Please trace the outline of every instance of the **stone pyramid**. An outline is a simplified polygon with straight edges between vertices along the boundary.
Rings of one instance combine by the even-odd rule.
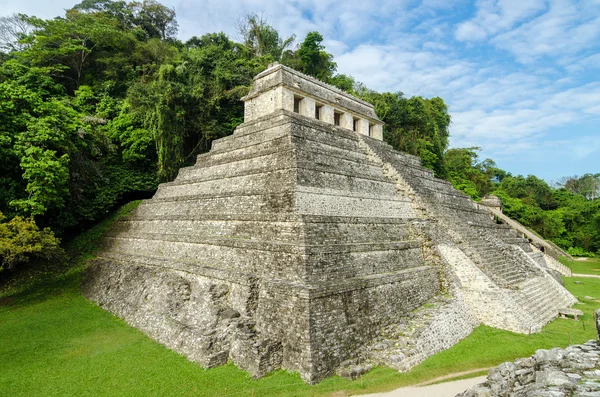
[[[278,368],[299,372],[304,380],[313,384],[330,374],[361,363],[381,364],[404,370],[465,337],[480,323],[524,333],[534,332],[575,300],[548,272],[544,259],[531,250],[529,243],[504,226],[495,224],[487,211],[422,167],[418,158],[395,151],[382,141],[382,124],[371,105],[323,83],[277,63],[257,76],[245,101],[245,122],[230,136],[214,141],[210,152],[199,156],[195,166],[181,169],[175,181],[162,184],[152,199],[144,201],[132,215],[118,222],[104,239],[102,252],[87,267],[82,288],[85,295],[165,345],[208,368],[230,362],[258,377]]]

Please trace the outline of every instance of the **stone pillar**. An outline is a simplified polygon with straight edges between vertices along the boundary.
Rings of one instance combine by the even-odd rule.
[[[306,97],[302,99],[300,103],[300,107],[299,111],[300,115],[312,118],[315,118],[315,100],[309,97]]]
[[[353,116],[349,113],[344,113],[341,115],[340,126],[341,128],[350,129],[348,130],[353,130]]]
[[[357,132],[363,135],[369,135],[369,124],[368,120],[362,118],[358,120],[357,125]]]
[[[371,135],[372,138],[380,140],[383,140],[383,126],[379,124],[376,124],[372,126]]]
[[[321,109],[321,115],[320,119],[325,122],[332,124],[334,124],[334,108],[331,106],[327,105],[323,105]]]
[[[276,104],[275,109],[273,110],[282,109],[287,110],[293,112],[294,110],[294,93],[290,90],[284,87],[280,87],[279,97],[280,103]]]

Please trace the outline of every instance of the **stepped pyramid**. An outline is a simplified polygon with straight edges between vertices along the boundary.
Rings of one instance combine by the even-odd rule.
[[[488,212],[422,167],[418,158],[395,151],[382,141],[382,124],[370,104],[277,63],[255,77],[250,93],[242,99],[245,103],[245,122],[230,136],[214,141],[210,152],[199,156],[195,166],[181,169],[175,181],[161,184],[153,198],[142,202],[132,215],[118,222],[104,238],[101,254],[87,265],[82,289],[86,296],[165,345],[208,368],[230,362],[258,377],[278,368],[299,372],[304,380],[313,384],[330,374],[361,363],[381,364],[405,371],[431,354],[453,345],[482,323],[522,333],[534,332],[576,300],[548,274],[543,259],[533,254],[526,241],[492,220]]]

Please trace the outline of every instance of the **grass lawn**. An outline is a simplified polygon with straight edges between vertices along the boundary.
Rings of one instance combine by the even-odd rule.
[[[600,275],[600,258],[585,258],[585,260],[574,260],[572,261],[564,258],[560,261],[570,268],[574,273],[581,274],[587,274]]]
[[[333,376],[314,386],[305,385],[296,374],[278,371],[256,381],[230,364],[206,371],[176,353],[172,352],[82,297],[78,289],[84,261],[91,256],[99,238],[112,220],[133,208],[131,204],[68,244],[67,249],[74,260],[56,277],[56,269],[30,274],[0,290],[0,396],[287,396],[324,396],[362,393],[390,390],[405,385],[418,383],[451,373],[496,365],[502,362],[531,354],[537,349],[580,343],[595,337],[592,311],[600,306],[598,301],[581,298],[582,303],[575,306],[585,312],[581,321],[558,319],[547,325],[541,333],[529,336],[516,334],[483,326],[477,328],[470,336],[451,348],[428,359],[408,373],[402,374],[387,368],[376,368],[359,380],[351,381]],[[566,287],[578,297],[600,295],[600,279],[582,279],[566,279]]]

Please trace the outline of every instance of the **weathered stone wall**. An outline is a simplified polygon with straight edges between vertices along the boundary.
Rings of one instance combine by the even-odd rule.
[[[600,341],[592,340],[584,344],[571,346],[565,349],[557,348],[549,350],[539,350],[531,357],[518,359],[513,362],[504,363],[490,371],[486,382],[476,386],[457,396],[458,397],[498,397],[502,396],[523,397],[537,396],[542,397],[563,397],[572,396],[591,397],[600,395]]]
[[[395,323],[440,292],[438,272],[422,258],[421,242],[407,231],[410,220],[415,216],[410,199],[399,194],[394,183],[385,177],[380,164],[370,161],[356,134],[316,119],[308,121],[294,113],[282,110],[268,118],[258,118],[239,127],[233,136],[216,141],[210,154],[199,156],[197,166],[182,169],[174,182],[161,185],[154,198],[141,204],[132,216],[117,223],[104,240],[103,251],[84,283],[85,294],[168,346],[209,367],[230,360],[258,377],[277,367],[298,372],[311,383],[333,372],[338,365],[367,343],[380,327]],[[152,312],[175,284],[189,285],[191,299],[179,305],[187,314],[174,320],[167,311]],[[219,298],[219,307],[210,297],[211,282],[229,291]],[[201,344],[184,341],[190,334],[202,334]],[[142,282],[146,286],[143,305],[138,299]],[[173,294],[171,301],[188,298]],[[205,322],[194,322],[193,317],[205,318]]]
[[[162,343],[208,368],[230,361],[257,377],[277,368],[298,372],[308,382],[316,382],[351,362],[369,361],[405,370],[463,338],[480,322],[525,332],[529,324],[527,317],[541,305],[548,306],[534,322],[539,325],[550,319],[558,305],[569,303],[569,297],[547,278],[545,270],[523,250],[523,240],[507,235],[507,230],[494,225],[486,211],[478,209],[469,198],[422,167],[417,157],[396,152],[383,142],[365,135],[371,127],[381,126],[371,105],[280,66],[259,75],[246,101],[247,120],[230,136],[214,141],[210,153],[200,155],[195,166],[183,168],[174,182],[161,184],[155,196],[139,205],[131,216],[116,223],[104,240],[100,256],[89,264],[82,288],[85,295]],[[294,111],[294,92],[324,103],[323,121]],[[344,109],[339,126],[335,125],[334,109]],[[495,311],[487,319],[481,300]],[[551,304],[549,293],[562,296]]]

